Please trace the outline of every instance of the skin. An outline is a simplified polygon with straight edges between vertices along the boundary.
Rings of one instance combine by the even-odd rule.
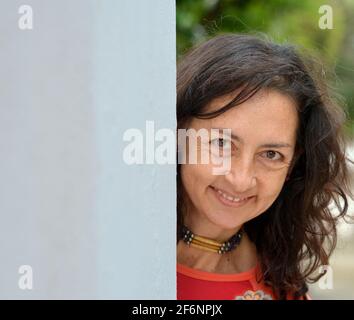
[[[227,240],[241,228],[243,224],[265,212],[277,198],[291,169],[291,161],[294,155],[298,122],[296,103],[288,96],[274,90],[262,90],[242,104],[231,109],[213,119],[201,119],[193,118],[187,127],[197,130],[204,128],[209,130],[213,128],[230,128],[232,133],[240,137],[240,142],[236,139],[227,139],[215,142],[208,141],[209,153],[219,152],[220,145],[226,146],[231,158],[231,170],[222,175],[215,175],[212,170],[215,165],[211,161],[207,164],[181,164],[181,175],[182,183],[187,194],[187,209],[184,214],[185,224],[193,233],[222,242]],[[222,255],[186,245],[183,241],[179,241],[177,248],[177,262],[198,269],[211,272],[226,273],[236,273],[248,270],[257,264],[257,250],[245,233],[241,242],[235,250]],[[220,201],[214,188],[224,191],[230,195],[242,197],[254,196],[245,205],[236,208],[226,205]],[[206,111],[216,110],[225,105],[233,98],[235,94],[220,97],[211,101],[207,106]],[[262,147],[261,145],[270,143],[287,143],[289,147]],[[198,147],[199,152],[206,149],[206,142],[199,142]]]

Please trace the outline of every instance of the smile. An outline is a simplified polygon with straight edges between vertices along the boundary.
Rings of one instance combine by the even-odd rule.
[[[225,205],[235,207],[239,207],[247,203],[250,199],[254,197],[254,196],[243,198],[241,198],[235,197],[220,190],[214,187],[211,187],[211,188],[219,201]]]

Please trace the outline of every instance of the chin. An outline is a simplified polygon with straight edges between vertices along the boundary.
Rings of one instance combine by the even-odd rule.
[[[236,216],[235,214],[231,213],[220,212],[215,214],[211,213],[207,215],[208,220],[214,225],[226,230],[233,230],[239,227],[244,224],[247,220],[242,219],[240,216]]]

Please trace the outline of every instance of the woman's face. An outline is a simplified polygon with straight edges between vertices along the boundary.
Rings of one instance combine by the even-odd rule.
[[[295,151],[296,135],[298,120],[295,102],[289,97],[274,90],[263,90],[242,104],[231,109],[213,119],[199,119],[193,118],[188,127],[197,130],[204,128],[210,132],[213,129],[231,129],[232,137],[224,139],[222,135],[208,139],[207,143],[199,141],[197,150],[204,150],[207,146],[211,157],[220,151],[230,156],[230,170],[223,175],[216,175],[214,171],[215,166],[211,160],[209,164],[181,164],[181,179],[190,201],[190,208],[185,219],[187,225],[196,233],[208,234],[227,229],[231,232],[262,213],[275,201],[283,186]],[[234,95],[227,95],[222,97],[215,99],[208,104],[206,111],[214,111],[231,101]]]

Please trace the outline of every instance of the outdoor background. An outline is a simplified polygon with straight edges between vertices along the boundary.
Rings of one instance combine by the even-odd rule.
[[[342,97],[350,119],[354,119],[354,0],[332,1],[313,0],[309,1],[285,0],[270,0],[266,1],[248,0],[176,0],[177,59],[192,46],[216,34],[227,32],[234,32],[249,33],[262,32],[279,42],[289,42],[299,46],[299,48],[319,58],[323,63],[328,71],[331,85]],[[333,270],[333,289],[322,290],[317,283],[310,286],[310,294],[315,299],[354,299],[354,227],[343,222],[339,227],[339,239],[337,248],[331,260],[331,266]],[[330,5],[333,11],[333,29],[320,29],[318,20],[325,14],[318,11],[322,5]],[[354,129],[353,120],[348,120],[346,131],[348,139],[352,142],[354,135]],[[351,143],[347,153],[354,159],[353,147]],[[351,203],[350,212],[354,211],[353,203]]]

